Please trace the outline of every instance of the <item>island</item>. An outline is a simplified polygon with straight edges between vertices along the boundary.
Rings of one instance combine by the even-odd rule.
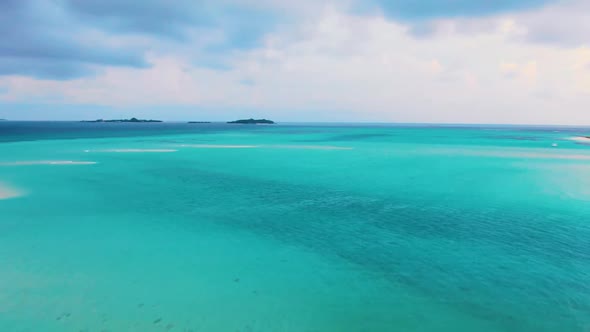
[[[244,119],[233,121],[228,122],[226,123],[233,124],[275,124],[275,122],[271,120],[263,119],[255,119],[249,118],[251,119]]]
[[[187,123],[192,124],[208,124],[212,122],[202,121],[190,121]]]
[[[129,119],[123,119],[105,120],[101,119],[95,120],[86,121],[82,121],[80,122],[99,123],[103,123],[101,122],[110,123],[114,122],[117,123],[152,123],[157,122],[157,123],[162,122],[164,122],[160,120],[156,120],[148,119],[150,120],[142,119],[133,118]]]

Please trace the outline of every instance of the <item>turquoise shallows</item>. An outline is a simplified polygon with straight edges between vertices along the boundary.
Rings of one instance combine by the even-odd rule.
[[[587,331],[590,327],[590,141],[572,138],[590,134],[590,129],[561,127],[370,125],[300,125],[242,126],[219,124],[132,124],[24,123],[4,122],[0,124],[0,218],[0,331],[253,331],[383,332],[396,331],[483,331],[554,332]]]

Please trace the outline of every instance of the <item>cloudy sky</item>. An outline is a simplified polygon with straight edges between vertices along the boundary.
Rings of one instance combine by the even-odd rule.
[[[243,117],[265,117],[280,121],[323,121],[473,123],[590,124],[590,0],[175,0],[0,0],[0,118],[32,120],[115,118],[135,116],[168,120],[225,120]]]

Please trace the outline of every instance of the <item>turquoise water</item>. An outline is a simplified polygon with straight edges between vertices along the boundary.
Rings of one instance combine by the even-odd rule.
[[[489,331],[590,331],[590,143],[569,138],[590,134],[590,129],[525,127],[318,125],[234,126],[229,125],[29,123],[0,122],[0,252],[0,331]]]

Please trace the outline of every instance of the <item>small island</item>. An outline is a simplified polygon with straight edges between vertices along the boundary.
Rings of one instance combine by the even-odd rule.
[[[251,119],[244,119],[233,121],[228,122],[226,123],[233,124],[275,124],[275,122],[271,120],[263,119],[255,119],[249,118]]]
[[[101,122],[110,123],[138,123],[152,123],[157,122],[157,123],[162,122],[164,122],[160,120],[156,120],[148,119],[150,120],[142,119],[133,118],[129,119],[123,119],[105,120],[101,119],[86,121],[82,121],[80,122],[99,123],[103,123]]]
[[[190,121],[187,123],[192,124],[208,124],[212,122],[202,121]]]

